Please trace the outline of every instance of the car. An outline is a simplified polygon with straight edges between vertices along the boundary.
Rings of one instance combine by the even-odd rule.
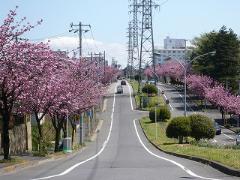
[[[117,94],[122,94],[123,92],[123,88],[120,84],[118,87],[117,85]]]
[[[236,145],[240,145],[240,134],[239,132],[236,136]]]
[[[220,135],[221,133],[221,129],[220,125],[216,122],[214,122],[214,126],[216,134],[216,135]]]
[[[147,82],[150,84],[155,84],[156,83],[155,80],[151,80]]]
[[[121,83],[121,85],[126,85],[126,81],[122,80]]]

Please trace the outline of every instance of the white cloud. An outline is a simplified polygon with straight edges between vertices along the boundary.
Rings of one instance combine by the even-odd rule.
[[[110,64],[113,57],[118,61],[118,63],[125,67],[127,63],[127,53],[125,45],[118,43],[107,43],[99,41],[97,41],[93,39],[83,39],[83,44],[82,42],[83,48],[83,56],[88,56],[90,52],[96,53],[103,52],[105,49],[106,53],[106,58]],[[46,42],[50,41],[49,44],[54,50],[58,50],[58,49],[66,51],[70,51],[79,47],[79,41],[78,37],[75,37],[63,36],[61,37],[52,38],[48,39],[45,39],[44,42]]]

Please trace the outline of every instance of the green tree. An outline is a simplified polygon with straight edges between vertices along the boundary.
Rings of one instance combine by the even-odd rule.
[[[189,118],[185,117],[175,117],[177,118],[173,118],[169,124],[166,130],[166,133],[167,137],[172,138],[178,138],[179,140],[179,144],[182,144],[183,142],[183,138],[189,136],[191,132],[191,129],[190,122]]]
[[[210,139],[214,138],[215,134],[215,131],[213,123],[211,119],[206,116],[198,114],[194,114],[189,116],[191,128],[191,137],[195,138],[198,142],[201,139]]]
[[[168,107],[166,106],[159,106],[161,107],[157,107],[156,110],[156,118],[157,122],[161,121],[165,121],[171,118],[171,113]],[[155,120],[155,108],[151,108],[149,112],[149,117],[150,119],[154,124]]]
[[[158,90],[156,86],[152,84],[147,84],[142,88],[142,92],[147,94],[150,95],[157,94],[158,92]]]
[[[218,32],[214,31],[203,34],[200,38],[195,38],[193,42],[196,47],[192,54],[192,58],[212,51],[216,51],[216,54],[213,56],[205,56],[193,62],[193,69],[197,72],[210,76],[215,79],[232,88],[233,91],[237,90],[237,80],[239,79],[240,71],[240,42],[238,37],[231,28],[228,30],[224,25]]]

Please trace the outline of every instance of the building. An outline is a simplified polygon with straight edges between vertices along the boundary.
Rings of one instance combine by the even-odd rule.
[[[155,49],[154,57],[156,58],[156,62],[159,64],[161,64],[165,62],[165,60],[170,59],[175,59],[182,60],[182,61],[186,59],[187,55],[192,50],[186,49]]]
[[[182,60],[182,61],[186,59],[187,55],[189,54],[191,50],[189,49],[187,49],[186,42],[186,40],[184,39],[172,39],[168,37],[165,39],[164,40],[164,48],[162,49],[155,49],[154,51],[154,55],[157,64],[161,64],[165,62],[165,60],[170,59],[175,59]]]
[[[165,40],[164,38],[164,49],[186,49],[186,40],[184,39],[173,39],[168,36],[167,36]]]

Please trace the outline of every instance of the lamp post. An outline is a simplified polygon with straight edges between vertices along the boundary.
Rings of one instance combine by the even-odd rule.
[[[187,114],[187,109],[186,107],[187,105],[186,100],[187,102],[186,97],[187,82],[186,81],[187,69],[183,63],[177,59],[174,59],[183,67],[184,71],[184,115],[186,118]],[[213,52],[209,52],[198,56],[187,62],[189,63],[189,64],[197,59],[198,59],[205,56],[210,55],[212,56],[216,54],[216,51],[211,51]]]

